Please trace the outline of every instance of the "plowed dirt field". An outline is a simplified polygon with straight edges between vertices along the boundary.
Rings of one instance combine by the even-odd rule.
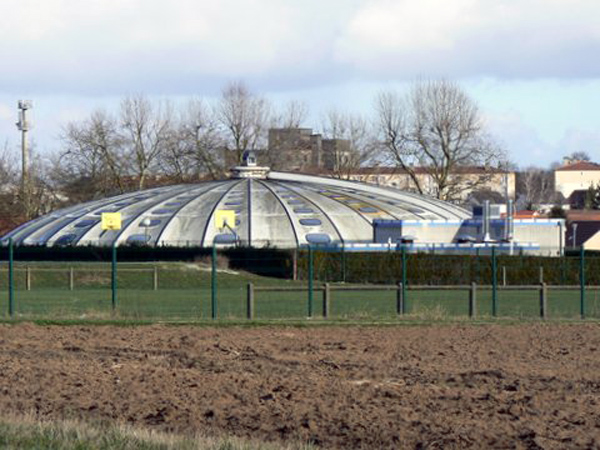
[[[5,414],[35,413],[42,418],[107,419],[174,432],[229,434],[271,441],[310,441],[326,448],[600,448],[600,327],[596,324],[453,325],[434,326],[288,328],[284,327],[218,328],[151,326],[129,327],[20,325],[0,325],[0,411]]]

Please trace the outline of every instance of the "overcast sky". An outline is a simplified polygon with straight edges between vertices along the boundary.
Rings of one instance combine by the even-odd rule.
[[[450,78],[460,83],[479,104],[492,131],[518,165],[547,165],[573,151],[584,150],[600,162],[600,1],[594,0],[185,0],[0,0],[0,139],[15,147],[19,139],[15,124],[17,99],[33,99],[35,126],[32,135],[40,149],[58,150],[61,125],[82,118],[97,107],[114,108],[123,96],[140,92],[154,98],[216,97],[226,82],[244,79],[253,90],[280,104],[291,98],[306,101],[312,113],[306,126],[318,127],[320,115],[331,107],[370,115],[374,96],[380,89],[403,89],[417,78]]]

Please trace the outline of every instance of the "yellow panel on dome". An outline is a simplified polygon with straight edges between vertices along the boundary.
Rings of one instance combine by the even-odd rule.
[[[235,228],[235,210],[217,210],[215,213],[215,224],[216,228],[220,229],[229,228]]]
[[[118,212],[114,213],[101,213],[101,226],[102,230],[120,230],[122,225],[121,213]]]

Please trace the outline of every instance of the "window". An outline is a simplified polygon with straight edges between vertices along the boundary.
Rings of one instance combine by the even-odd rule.
[[[329,235],[322,233],[310,233],[305,235],[305,238],[307,242],[315,244],[325,244],[330,243],[331,239]]]
[[[143,219],[139,224],[140,227],[143,227],[148,228],[153,227],[158,225],[163,221],[160,219],[149,219],[151,220],[146,219]],[[149,221],[145,222],[147,223],[143,223],[147,220]]]
[[[76,234],[67,234],[60,237],[55,241],[55,245],[61,246],[65,246],[69,245],[73,243],[77,236]]]
[[[314,213],[314,210],[310,208],[296,208],[292,211],[297,214],[310,214]]]
[[[376,208],[368,206],[364,207],[360,207],[359,210],[360,212],[367,213],[377,213],[380,211]]]
[[[217,234],[214,239],[214,243],[228,244],[232,244],[236,242],[237,240],[237,236],[233,234]]]
[[[320,219],[312,218],[308,218],[306,219],[300,219],[300,224],[306,226],[318,226],[322,224],[321,220]]]
[[[96,219],[85,219],[79,222],[74,225],[75,228],[86,228],[98,223],[98,220]]]
[[[142,244],[146,244],[150,241],[151,237],[150,235],[140,234],[134,234],[129,236],[126,240],[127,245],[128,244],[137,245]]]

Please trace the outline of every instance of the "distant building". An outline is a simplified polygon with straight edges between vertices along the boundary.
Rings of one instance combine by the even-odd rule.
[[[353,167],[349,162],[353,153],[349,139],[326,139],[309,128],[271,128],[268,133],[267,150],[257,150],[258,160],[261,165],[269,165],[271,169],[292,172],[300,172],[347,179],[414,192],[417,191],[415,183],[408,172],[396,167]],[[516,181],[515,172],[488,167],[464,166],[456,169],[449,177],[456,177],[453,190],[452,199],[460,201],[467,200],[473,192],[492,192],[503,198],[507,195],[511,200],[515,198]],[[414,168],[424,194],[436,197],[436,182],[426,168]],[[224,160],[227,166],[238,165],[237,153],[226,149]]]
[[[494,168],[474,166],[464,166],[456,169],[451,176],[459,178],[456,183],[457,197],[461,200],[465,200],[475,191],[489,190],[497,193],[504,197],[507,193],[509,198],[515,199],[516,179],[515,172]],[[410,174],[400,168],[384,167],[369,168],[365,167],[359,169],[350,175],[350,179],[404,190],[416,191],[416,185]],[[427,170],[418,167],[413,169],[420,185],[427,195],[435,195],[436,184],[433,178]]]
[[[328,170],[335,170],[348,159],[351,151],[350,141],[343,139],[325,139],[319,134],[313,133],[311,128],[274,128],[269,130],[267,151],[271,165],[275,168],[291,171],[309,172],[321,169]]]
[[[596,210],[573,210],[567,212],[566,247],[569,248],[577,248],[582,246],[587,250],[600,250],[600,211]]]
[[[574,191],[585,191],[591,186],[600,185],[600,164],[584,161],[576,161],[566,160],[566,164],[554,170],[555,186],[556,191],[561,193],[566,198],[570,198]]]

